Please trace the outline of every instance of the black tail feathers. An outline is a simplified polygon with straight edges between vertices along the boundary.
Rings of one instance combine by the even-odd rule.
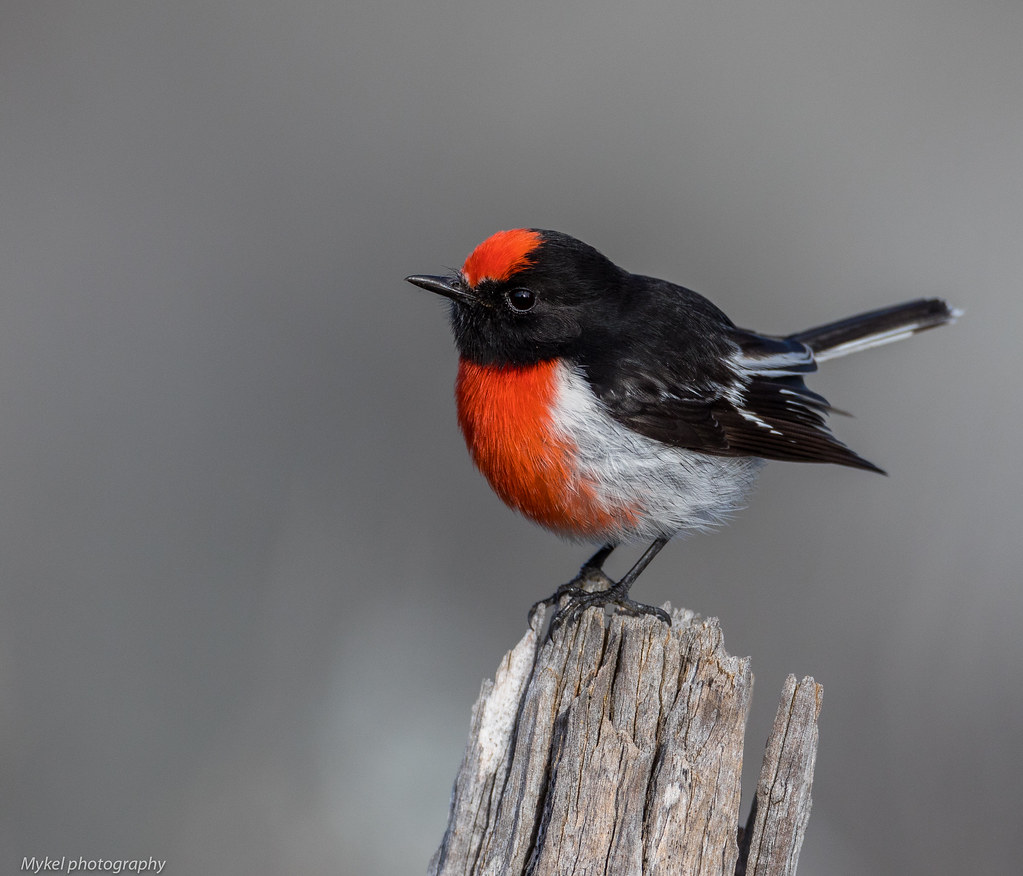
[[[818,362],[899,340],[919,332],[955,321],[963,313],[940,299],[920,299],[868,312],[791,335],[789,339],[806,344],[813,352]]]

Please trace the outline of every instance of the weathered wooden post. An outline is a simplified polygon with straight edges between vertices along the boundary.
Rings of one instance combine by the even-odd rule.
[[[542,609],[521,641],[505,656],[492,682],[486,680],[472,714],[470,736],[453,791],[448,829],[428,871],[433,876],[453,874],[604,874],[624,876],[635,874],[747,874],[794,874],[810,808],[821,688],[813,679],[788,677],[763,761],[754,807],[745,829],[739,826],[740,787],[744,734],[753,682],[749,659],[727,655],[718,622],[675,609],[671,629],[653,617],[606,616],[595,608],[541,644]]]

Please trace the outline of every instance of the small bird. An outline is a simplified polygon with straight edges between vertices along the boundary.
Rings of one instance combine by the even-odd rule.
[[[459,363],[455,390],[458,421],[474,463],[506,504],[556,534],[602,545],[572,580],[532,607],[564,603],[552,622],[555,626],[592,606],[612,606],[633,614],[653,614],[670,623],[664,610],[629,599],[629,591],[642,571],[672,536],[717,525],[742,506],[765,459],[831,463],[885,473],[835,438],[824,419],[834,408],[803,381],[823,361],[897,340],[954,321],[961,313],[938,299],[917,299],[780,338],[739,328],[703,295],[666,281],[625,271],[589,245],[560,232],[529,228],[499,231],[478,245],[452,276],[407,276],[407,282],[448,298]],[[639,540],[652,542],[631,569],[615,583],[603,572],[604,561],[620,543]]]

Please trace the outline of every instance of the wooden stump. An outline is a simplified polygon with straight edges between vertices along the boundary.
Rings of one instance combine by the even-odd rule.
[[[739,827],[740,784],[744,730],[753,691],[749,659],[727,655],[718,622],[675,609],[671,629],[653,617],[606,616],[597,608],[541,644],[542,609],[521,641],[504,658],[493,681],[485,681],[473,711],[467,748],[454,786],[448,828],[428,871],[433,876],[452,874],[607,874],[617,876],[636,874],[794,874],[810,808],[821,689],[811,678],[788,678],[765,754],[754,806],[745,829]]]

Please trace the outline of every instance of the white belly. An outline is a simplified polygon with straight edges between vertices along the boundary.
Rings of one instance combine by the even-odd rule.
[[[559,368],[556,428],[578,448],[574,473],[608,509],[630,509],[629,515],[615,514],[617,531],[607,535],[609,541],[670,537],[687,530],[702,530],[721,523],[742,506],[764,461],[754,457],[723,457],[672,447],[629,430],[605,413],[580,370],[564,365]]]

